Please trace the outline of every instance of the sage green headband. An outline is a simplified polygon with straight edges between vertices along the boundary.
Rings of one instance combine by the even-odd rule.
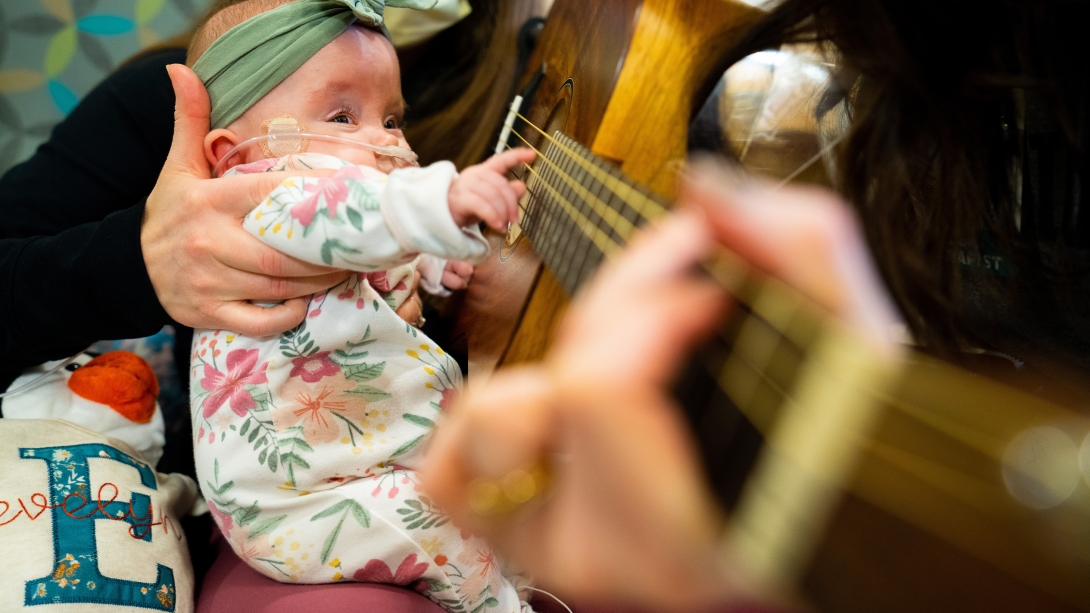
[[[234,27],[213,42],[193,66],[193,70],[203,81],[211,101],[211,125],[213,129],[226,127],[356,21],[369,26],[383,27],[383,11],[385,6],[427,9],[435,6],[435,0],[300,0],[295,1],[257,15]]]

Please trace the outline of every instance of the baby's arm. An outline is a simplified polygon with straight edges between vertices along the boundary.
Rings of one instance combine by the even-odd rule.
[[[508,182],[503,174],[507,169],[532,157],[532,151],[513,151],[497,156],[458,175],[452,163],[440,162],[424,168],[399,169],[388,176],[366,167],[348,166],[329,178],[294,177],[283,182],[268,198],[245,218],[244,227],[262,241],[283,252],[309,262],[367,272],[387,269],[408,262],[421,252],[457,261],[478,262],[488,253],[488,244],[474,225],[481,220],[498,229],[517,218],[517,200],[526,188],[518,181]]]
[[[455,224],[449,212],[447,195],[457,173],[452,163],[441,162],[427,167],[398,170],[388,176],[367,167],[347,166],[329,178],[295,177],[287,179],[244,219],[244,227],[268,245],[304,261],[365,272],[386,270],[410,261],[422,252],[463,260],[479,260],[488,253],[488,244],[475,228],[462,229]]]

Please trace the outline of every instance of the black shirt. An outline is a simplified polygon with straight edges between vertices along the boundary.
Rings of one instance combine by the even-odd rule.
[[[184,49],[166,49],[141,56],[109,76],[82,101],[29,160],[11,169],[0,179],[0,391],[24,369],[42,362],[71,356],[98,340],[142,337],[154,333],[171,320],[158,302],[145,267],[140,244],[140,228],[146,196],[151,192],[167,156],[172,139],[174,96],[165,66],[185,61]]]

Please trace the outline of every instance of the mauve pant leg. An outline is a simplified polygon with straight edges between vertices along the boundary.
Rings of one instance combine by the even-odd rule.
[[[339,613],[447,613],[443,609],[423,596],[409,589],[389,585],[357,583],[321,584],[312,585],[280,583],[261,575],[242,562],[218,532],[213,537],[220,554],[205,577],[202,592],[198,595],[197,613],[308,613],[312,611],[335,611]]]

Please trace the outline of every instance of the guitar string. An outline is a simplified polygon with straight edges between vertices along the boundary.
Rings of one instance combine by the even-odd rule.
[[[565,198],[533,169],[529,164],[523,163],[527,170],[535,176],[541,184],[551,191],[557,202],[574,221],[577,228],[595,242],[608,258],[624,245],[615,241],[590,220],[583,215]],[[945,427],[923,417],[924,411],[902,400],[893,398],[887,394],[872,394],[876,399],[931,426],[946,435],[997,460],[1001,458],[997,447],[968,440],[966,434],[954,431],[953,427]],[[581,153],[563,145],[557,140],[550,137],[551,141],[564,151],[571,157],[581,156]],[[977,441],[992,438],[984,432],[974,429]],[[762,320],[783,337],[787,337],[784,331],[771,322]],[[614,231],[626,238],[639,229],[637,227],[629,234],[611,225]],[[534,147],[530,146],[537,156],[547,160],[545,155]],[[579,159],[574,160],[586,169],[590,162]],[[588,235],[587,227],[593,228],[594,236]],[[601,243],[606,243],[608,253]],[[759,367],[749,364],[754,370]],[[553,169],[560,170],[552,163]],[[603,222],[610,223],[603,218]],[[538,129],[544,136],[545,133]],[[527,123],[536,129],[534,125]],[[724,337],[724,340],[732,341]]]
[[[561,149],[622,200],[646,219],[653,221],[653,217],[644,211],[644,206],[649,206],[655,218],[660,217],[668,212],[666,208],[609,174],[602,172],[600,168],[591,161],[585,160],[583,154],[572,149],[559,140],[548,134],[519,113],[516,117]],[[641,204],[636,204],[630,201],[618,187],[640,195]]]
[[[587,200],[589,195],[597,204],[591,204],[599,216],[606,220],[606,213],[601,212],[604,208],[614,219],[618,218],[624,222],[619,229],[615,223],[607,221],[625,240],[637,229],[630,221],[621,216],[620,212],[609,206],[599,198],[589,193],[585,187],[576,184],[574,180],[566,174],[562,174],[563,180],[571,186],[582,199]],[[558,172],[560,170],[554,162],[534,149],[530,142],[518,132],[512,132],[522,141]]]

